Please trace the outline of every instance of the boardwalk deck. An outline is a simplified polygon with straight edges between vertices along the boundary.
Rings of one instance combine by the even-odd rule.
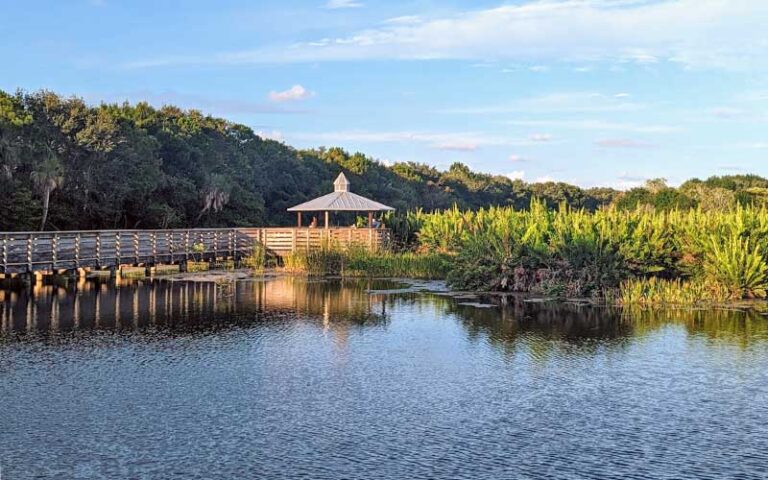
[[[230,228],[226,229],[124,230],[76,231],[48,232],[10,232],[0,233],[0,274],[43,272],[89,268],[114,268],[124,265],[148,265],[181,263],[191,260],[213,260],[223,258],[239,259],[251,253],[255,242],[262,244],[270,251],[278,255],[284,255],[295,250],[319,248],[324,242],[333,242],[342,246],[358,244],[371,248],[380,248],[389,239],[389,232],[385,230],[342,228],[317,229],[309,228]]]

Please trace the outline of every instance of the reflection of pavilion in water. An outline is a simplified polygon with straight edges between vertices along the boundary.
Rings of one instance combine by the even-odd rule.
[[[143,280],[103,282],[81,279],[74,286],[39,285],[27,289],[17,290],[0,290],[0,327],[4,333],[15,332],[38,332],[95,329],[136,329],[149,327],[168,328],[207,327],[235,322],[267,321],[273,317],[285,318],[288,313],[290,318],[319,324],[344,338],[350,326],[380,324],[385,318],[385,306],[383,297],[368,294],[366,283],[337,281],[314,282],[299,278],[279,277],[274,279],[232,282],[194,282]]]

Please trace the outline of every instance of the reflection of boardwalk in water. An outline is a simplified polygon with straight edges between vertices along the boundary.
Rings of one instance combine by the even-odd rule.
[[[3,333],[39,332],[96,329],[137,329],[150,327],[179,328],[242,321],[258,320],[270,314],[284,312],[308,321],[320,322],[327,328],[332,325],[377,323],[382,320],[383,299],[367,294],[367,284],[358,282],[315,282],[289,277],[281,277],[275,279],[232,282],[187,282],[147,280],[100,282],[95,280],[81,280],[70,286],[41,285],[19,290],[0,290],[0,326]]]

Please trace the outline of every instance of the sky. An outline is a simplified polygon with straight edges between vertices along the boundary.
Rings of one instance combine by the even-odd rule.
[[[768,175],[768,13],[767,0],[519,0],[515,1],[401,0],[216,0],[94,0],[18,1],[0,0],[0,89],[8,91],[47,89],[84,98],[88,103],[138,101],[192,108],[250,126],[256,133],[296,147],[340,146],[352,152],[360,151],[385,163],[415,161],[443,168],[460,161],[475,170],[530,181],[560,180],[588,187],[632,188],[650,178],[664,177],[673,185],[693,177],[749,173]]]

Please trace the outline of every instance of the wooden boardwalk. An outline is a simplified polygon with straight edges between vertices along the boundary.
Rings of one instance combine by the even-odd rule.
[[[250,254],[255,244],[261,244],[269,251],[279,256],[301,249],[315,249],[329,242],[345,247],[355,243],[373,249],[383,247],[389,238],[389,230],[383,229],[328,228],[227,228],[221,229],[124,230],[72,231],[50,232],[0,232],[0,274],[9,274],[43,272],[55,272],[65,270],[118,268],[124,265],[143,265],[180,264],[189,261],[210,261],[220,259],[240,259]]]

